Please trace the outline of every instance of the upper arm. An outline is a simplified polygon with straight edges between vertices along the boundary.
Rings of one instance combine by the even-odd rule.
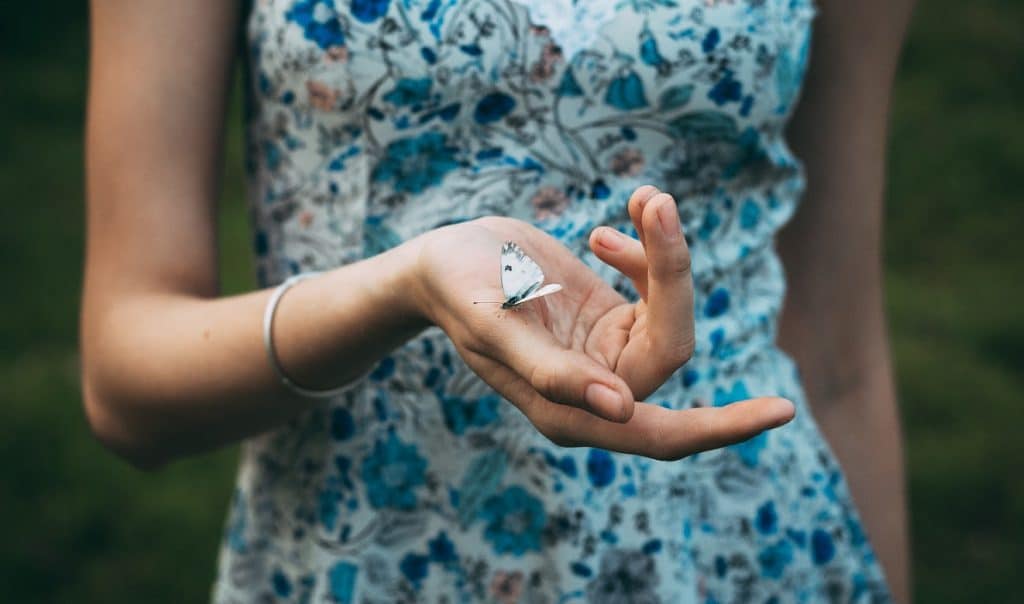
[[[808,187],[801,209],[781,238],[783,253],[800,250],[833,256],[842,252],[857,252],[846,261],[860,264],[877,258],[888,112],[893,76],[912,2],[908,0],[872,0],[867,2],[827,2],[820,8],[816,22],[810,62],[801,100],[788,129],[789,138],[796,153],[805,163]],[[785,259],[796,267],[815,266],[814,253],[792,254]]]
[[[87,236],[85,315],[126,291],[165,292],[211,295],[216,291],[215,199],[217,194],[224,112],[236,39],[238,11],[235,2],[206,2],[202,0],[179,0],[172,2],[136,2],[129,0],[93,0],[91,11],[91,45],[86,134]]]
[[[807,191],[793,220],[780,235],[779,247],[786,269],[789,287],[780,335],[783,345],[801,357],[819,357],[825,365],[838,366],[830,360],[844,359],[843,365],[857,372],[877,357],[877,346],[884,343],[884,322],[882,312],[881,232],[887,126],[892,82],[912,4],[911,0],[832,1],[821,6],[816,20],[810,60],[801,100],[788,129],[789,140],[806,169]]]

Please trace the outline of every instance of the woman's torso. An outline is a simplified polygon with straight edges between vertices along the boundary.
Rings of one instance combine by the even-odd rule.
[[[804,177],[782,136],[805,70],[813,9],[808,0],[553,2],[499,0],[303,0],[257,2],[250,15],[249,153],[252,215],[260,281],[269,285],[301,270],[329,268],[375,254],[441,224],[495,214],[527,220],[555,236],[628,296],[631,285],[589,254],[586,242],[591,228],[607,223],[632,233],[625,207],[633,188],[649,182],[676,197],[691,250],[697,307],[695,357],[649,400],[668,406],[718,405],[766,393],[794,398],[801,412],[794,424],[736,446],[675,462],[658,462],[591,449],[561,449],[548,442],[466,368],[441,332],[430,330],[396,351],[338,400],[246,445],[215,597],[301,601],[306,598],[342,601],[649,602],[885,599],[885,587],[835,462],[809,415],[791,363],[773,344],[784,285],[772,238],[794,210]]]

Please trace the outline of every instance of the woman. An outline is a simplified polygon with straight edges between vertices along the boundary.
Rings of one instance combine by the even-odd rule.
[[[94,431],[110,448],[143,467],[246,438],[214,596],[215,601],[456,602],[904,601],[909,600],[901,453],[881,302],[879,238],[883,156],[889,91],[909,2],[830,3],[816,11],[810,0],[563,2],[515,0],[267,0],[248,8],[191,1],[172,3],[94,2],[88,127],[88,252],[82,327],[84,405]],[[234,33],[245,22],[251,205],[260,282],[285,287],[217,298],[214,204]],[[506,270],[519,275],[531,258],[562,291],[516,304],[499,304],[542,280],[525,269],[519,289],[500,286]],[[803,194],[803,208],[778,241],[790,282],[787,310],[781,314],[782,270],[772,242]],[[802,366],[805,393],[775,334]],[[799,111],[794,108],[806,65],[810,67]],[[509,240],[525,252],[502,254]]]

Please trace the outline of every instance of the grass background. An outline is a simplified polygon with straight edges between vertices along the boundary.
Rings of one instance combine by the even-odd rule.
[[[1024,602],[1019,568],[1024,562],[1024,437],[1024,311],[1024,172],[1024,4],[1010,0],[920,1],[898,76],[891,138],[886,236],[888,303],[908,446],[916,593],[920,602]],[[156,475],[136,472],[101,449],[89,434],[83,419],[77,375],[76,336],[82,257],[82,125],[87,43],[85,2],[57,1],[6,6],[0,26],[0,249],[3,290],[0,303],[0,507],[7,523],[0,541],[0,590],[9,602],[195,602],[207,599],[237,454],[229,450],[177,463]],[[252,286],[242,180],[238,98],[232,105],[226,178],[221,208],[222,268],[228,293]]]

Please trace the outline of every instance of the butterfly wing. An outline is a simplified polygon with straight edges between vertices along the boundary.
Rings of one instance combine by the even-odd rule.
[[[530,300],[558,292],[562,290],[562,286],[559,284],[548,284],[529,294],[517,302],[516,304],[520,304]]]
[[[520,302],[540,287],[544,279],[543,272],[537,263],[531,258],[514,242],[508,241],[503,244],[501,251],[501,282],[506,304],[513,305]]]
[[[529,300],[557,292],[562,289],[560,284],[551,284],[541,287],[544,279],[543,272],[537,263],[531,258],[514,242],[508,241],[503,244],[501,252],[501,279],[503,291],[506,298],[503,307],[510,308]]]

